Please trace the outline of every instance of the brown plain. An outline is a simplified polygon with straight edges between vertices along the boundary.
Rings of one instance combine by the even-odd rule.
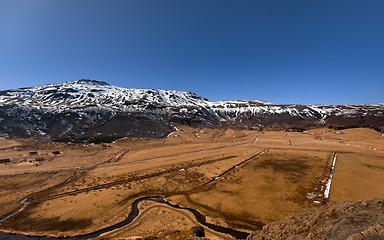
[[[379,133],[369,129],[350,129],[344,130],[316,129],[301,133],[277,131],[257,131],[222,129],[197,129],[179,126],[179,130],[163,139],[123,139],[110,144],[91,145],[44,142],[30,139],[0,139],[0,159],[10,159],[11,163],[0,163],[0,231],[20,234],[43,236],[74,236],[92,232],[122,221],[128,216],[134,200],[147,196],[162,196],[172,203],[195,209],[204,214],[209,222],[234,229],[249,232],[259,229],[266,223],[282,219],[292,212],[309,207],[321,206],[325,183],[328,177],[333,154],[338,153],[329,201],[367,200],[374,198],[384,198],[384,151],[384,137]],[[171,236],[175,239],[199,224],[190,212],[176,209],[152,202],[143,202],[139,205],[140,215],[132,223],[103,235],[101,239],[134,239],[149,235],[165,238]],[[207,236],[211,239],[232,239],[229,235],[221,234],[204,227]]]

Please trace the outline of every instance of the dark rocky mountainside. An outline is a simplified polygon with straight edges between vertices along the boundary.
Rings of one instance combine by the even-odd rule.
[[[281,129],[302,130],[310,127],[329,126],[338,128],[359,127],[370,127],[380,130],[384,130],[384,104],[366,105],[284,105],[252,100],[246,101],[224,101],[212,102],[191,92],[169,90],[131,89],[117,87],[104,82],[93,80],[79,80],[77,81],[4,91],[0,91],[0,136],[7,137],[33,137],[42,139],[72,141],[107,141],[123,137],[135,137],[156,138],[165,136],[174,130],[173,126],[180,124],[203,127],[227,127],[251,129]]]
[[[306,209],[291,215],[279,222],[273,222],[265,225],[261,231],[255,233],[248,237],[248,240],[286,239],[305,239],[310,240],[315,239],[340,240],[338,239],[357,240],[377,240],[384,239],[384,199],[356,202],[333,203],[316,208]]]

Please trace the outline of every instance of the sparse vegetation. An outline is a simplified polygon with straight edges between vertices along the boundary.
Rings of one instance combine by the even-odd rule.
[[[262,229],[263,225],[282,219],[295,212],[310,207],[315,209],[321,206],[321,201],[333,154],[337,151],[338,157],[329,200],[330,204],[350,200],[368,200],[374,198],[384,198],[384,186],[372,183],[383,182],[384,140],[380,133],[367,128],[340,129],[310,129],[305,132],[269,131],[256,131],[231,129],[193,128],[178,126],[176,132],[166,138],[150,139],[126,138],[107,144],[97,144],[45,142],[31,139],[20,139],[16,141],[0,139],[2,146],[9,146],[0,151],[0,159],[13,159],[0,167],[0,183],[3,187],[0,191],[0,230],[24,234],[58,236],[72,236],[86,234],[119,223],[126,218],[134,201],[145,196],[162,196],[170,202],[199,211],[210,223],[249,233]],[[200,225],[191,213],[150,202],[139,206],[139,216],[135,221],[112,232],[106,232],[103,236],[112,238],[126,238],[136,236],[158,239],[178,239],[191,238],[192,227]],[[223,234],[204,227],[205,238],[223,238]],[[50,159],[50,161],[40,161],[36,164],[36,158]],[[105,142],[103,137],[94,142]]]

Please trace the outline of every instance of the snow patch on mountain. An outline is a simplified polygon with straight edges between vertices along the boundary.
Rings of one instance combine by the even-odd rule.
[[[280,107],[274,106],[269,102],[255,100],[249,101],[244,100],[234,101],[221,101],[211,102],[207,99],[190,92],[171,90],[135,89],[117,87],[101,81],[95,80],[86,80],[81,80],[69,82],[61,84],[50,84],[41,86],[5,91],[0,91],[0,105],[13,105],[42,109],[46,111],[60,112],[71,109],[90,107],[94,106],[112,109],[119,111],[164,111],[170,108],[178,108],[180,113],[195,112],[199,109],[204,109],[212,114],[217,115],[229,114],[237,116],[246,112],[254,114],[265,112],[278,113],[295,111],[286,107]]]
[[[130,106],[133,107],[150,103],[162,106],[172,106],[176,107],[183,106],[202,106],[206,104],[207,100],[193,93],[180,91],[170,90],[136,89],[132,89],[117,87],[101,81],[93,80],[77,80],[79,81],[68,82],[61,84],[51,84],[47,85],[0,92],[0,104],[15,104],[25,106],[31,106],[47,108],[54,108],[58,110],[63,110],[69,108],[96,106],[108,107],[120,109]]]
[[[170,133],[174,124],[185,124],[195,126],[210,126],[214,127],[229,126],[253,129],[271,128],[275,129],[293,127],[301,129],[311,126],[327,125],[340,127],[347,126],[367,126],[382,127],[383,122],[384,104],[358,105],[317,105],[277,104],[256,100],[211,101],[191,92],[170,90],[139,89],[116,87],[100,80],[83,80],[4,91],[0,91],[0,135],[7,136],[53,136],[57,137],[74,136],[97,136],[101,135],[109,137],[142,136],[151,137],[158,132],[157,137],[166,136]]]

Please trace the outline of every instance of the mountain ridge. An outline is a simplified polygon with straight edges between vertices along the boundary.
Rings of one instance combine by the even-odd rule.
[[[163,137],[173,130],[173,126],[181,124],[199,127],[224,127],[254,129],[291,129],[302,130],[312,127],[326,126],[339,128],[352,127],[370,127],[380,130],[384,129],[384,104],[338,105],[330,105],[278,104],[257,100],[245,100],[211,101],[194,93],[185,91],[125,88],[115,86],[103,81],[82,79],[58,84],[51,84],[19,89],[0,91],[0,136],[11,137],[35,137],[53,140],[62,139],[72,140],[76,139],[107,138],[113,139],[123,137]]]

